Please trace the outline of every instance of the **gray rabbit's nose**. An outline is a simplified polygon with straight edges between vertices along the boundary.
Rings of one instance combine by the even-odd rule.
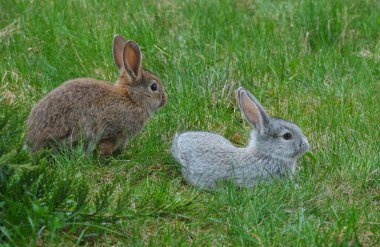
[[[310,147],[308,140],[306,138],[304,139],[300,142],[300,149],[303,150],[307,151]]]

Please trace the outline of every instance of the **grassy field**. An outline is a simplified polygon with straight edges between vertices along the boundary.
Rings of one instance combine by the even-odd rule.
[[[214,1],[153,1],[99,1],[95,0],[43,1],[1,0],[0,9],[0,245],[11,246],[39,245],[163,245],[318,246],[380,246],[380,2],[375,0],[267,1],[260,0]],[[111,54],[113,36],[117,33],[138,42],[142,47],[145,67],[159,75],[165,84],[169,99],[168,104],[156,114],[123,153],[105,158],[97,157],[87,158],[81,149],[56,151],[46,150],[32,155],[22,149],[25,131],[24,123],[33,105],[46,94],[66,80],[78,77],[90,77],[115,81],[118,75]],[[300,126],[311,143],[314,156],[300,158],[295,181],[276,181],[243,191],[228,183],[214,192],[198,191],[184,182],[170,153],[171,141],[176,132],[188,130],[203,130],[221,134],[239,146],[246,145],[251,126],[241,117],[234,92],[243,85],[255,94],[272,115],[291,120]]]

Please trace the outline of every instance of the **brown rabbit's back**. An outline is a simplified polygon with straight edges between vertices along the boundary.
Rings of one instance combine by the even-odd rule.
[[[41,100],[32,110],[27,121],[27,125],[29,129],[27,136],[27,141],[34,151],[39,149],[54,141],[66,139],[70,142],[76,142],[81,133],[88,139],[96,142],[103,138],[115,133],[122,134],[126,128],[133,134],[142,128],[144,121],[150,116],[145,116],[142,110],[131,102],[127,96],[122,94],[115,86],[105,82],[87,78],[70,80],[52,91]]]

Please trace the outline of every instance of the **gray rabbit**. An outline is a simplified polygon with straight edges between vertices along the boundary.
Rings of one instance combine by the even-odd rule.
[[[223,137],[212,133],[204,132],[187,132],[176,135],[173,142],[172,151],[173,156],[181,165],[181,170],[184,177],[187,182],[195,186],[205,189],[213,189],[219,180],[229,180],[242,187],[251,187],[260,181],[268,180],[273,177],[282,177],[294,174],[297,159],[305,153],[309,148],[309,144],[307,139],[303,134],[300,128],[294,124],[285,120],[277,118],[271,118],[256,98],[245,89],[241,87],[237,91],[239,106],[246,118],[254,126],[248,146],[241,148],[236,147]]]

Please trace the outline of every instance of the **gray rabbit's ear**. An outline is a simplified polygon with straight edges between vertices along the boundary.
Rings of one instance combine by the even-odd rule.
[[[133,41],[127,41],[126,45],[124,46],[123,55],[124,66],[127,71],[132,78],[136,80],[141,78],[142,74],[142,54],[140,49],[138,45]]]
[[[116,35],[114,36],[113,47],[113,56],[115,64],[119,70],[123,67],[123,50],[126,44],[126,40],[121,36],[120,35]]]
[[[260,130],[266,128],[270,120],[269,116],[263,107],[256,98],[245,89],[241,86],[238,90],[238,100],[240,109],[243,113],[248,121],[256,128]]]

